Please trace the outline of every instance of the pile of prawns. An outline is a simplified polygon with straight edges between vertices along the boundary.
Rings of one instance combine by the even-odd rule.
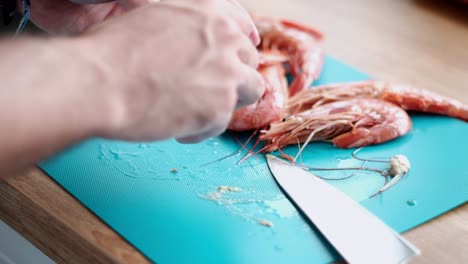
[[[260,33],[261,43],[258,48],[261,60],[257,71],[264,77],[265,91],[261,99],[256,103],[236,110],[230,123],[228,129],[234,131],[242,131],[253,130],[260,131],[259,140],[265,143],[262,152],[273,152],[291,144],[298,145],[303,144],[298,154],[311,142],[318,141],[330,142],[341,148],[354,148],[386,142],[407,134],[412,129],[412,122],[406,110],[451,116],[468,122],[468,107],[457,100],[426,90],[405,85],[396,85],[384,81],[372,80],[360,82],[340,83],[317,86],[310,86],[320,76],[324,59],[323,34],[314,28],[287,20],[254,16],[254,20]],[[293,75],[293,80],[288,87],[286,74]]]

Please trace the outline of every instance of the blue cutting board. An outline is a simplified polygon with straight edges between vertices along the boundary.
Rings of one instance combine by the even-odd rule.
[[[249,135],[226,133],[221,136],[196,145],[181,145],[172,140],[155,143],[132,143],[94,139],[79,144],[40,164],[42,168],[56,181],[151,260],[162,264],[175,263],[328,263],[340,257],[313,227],[309,226],[280,191],[268,169],[263,156],[251,157],[241,164],[235,165],[247,152],[235,153],[240,147],[236,138],[243,142]],[[411,172],[396,186],[383,194],[371,199],[366,199],[383,185],[385,179],[377,174],[363,171],[346,180],[330,182],[361,203],[398,232],[403,232],[466,202],[468,198],[468,139],[468,124],[452,118],[431,115],[413,114],[414,128],[410,134],[385,144],[364,148],[359,154],[364,157],[385,158],[401,153],[407,156],[412,164]],[[359,166],[359,162],[351,158],[351,150],[342,150],[325,143],[315,143],[310,145],[302,156],[302,162],[307,165],[321,167],[336,167]],[[366,80],[368,76],[328,56],[322,77],[316,84],[334,82]],[[316,172],[321,176],[335,178],[348,176],[351,172]],[[240,187],[240,192],[217,192],[219,186]],[[285,149],[286,153],[295,154],[298,148],[293,146]],[[214,161],[231,154],[229,158],[209,164]],[[272,228],[258,222],[274,224]],[[366,165],[379,167],[383,164],[370,164]]]

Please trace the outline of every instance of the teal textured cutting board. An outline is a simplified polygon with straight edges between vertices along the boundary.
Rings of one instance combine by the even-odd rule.
[[[325,263],[340,258],[315,229],[307,224],[281,192],[270,174],[263,156],[251,157],[241,164],[235,165],[247,152],[235,152],[241,148],[237,140],[244,141],[248,135],[227,133],[199,144],[181,145],[172,140],[152,143],[133,143],[94,139],[81,143],[41,163],[40,167],[74,196],[151,260],[158,263]],[[377,146],[364,148],[359,154],[364,157],[387,158],[396,154],[405,154],[412,163],[412,170],[400,183],[383,194],[371,199],[366,199],[383,185],[385,179],[377,173],[359,172],[347,180],[330,182],[361,203],[397,231],[403,232],[468,201],[468,139],[468,124],[452,118],[437,116],[412,114],[414,127],[411,133],[399,139]],[[302,162],[310,166],[333,167],[360,166],[359,162],[351,158],[351,150],[342,150],[325,143],[315,143],[310,145],[302,156]],[[365,80],[368,76],[328,57],[319,83]],[[320,176],[335,178],[348,176],[351,172],[316,172]],[[239,191],[217,191],[220,186],[239,187]],[[284,152],[295,154],[298,147],[287,147]],[[382,164],[369,163],[365,166],[382,167]],[[229,158],[212,162],[231,154]]]

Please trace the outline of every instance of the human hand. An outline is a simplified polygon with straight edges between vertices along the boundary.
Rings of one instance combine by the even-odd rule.
[[[92,28],[81,37],[83,43],[88,46],[104,75],[101,92],[103,97],[108,98],[111,111],[109,118],[102,131],[102,136],[129,140],[160,140],[175,137],[181,142],[192,143],[220,134],[225,130],[236,107],[240,107],[255,102],[263,93],[263,81],[256,69],[258,62],[258,53],[255,48],[258,42],[253,24],[246,12],[244,13],[230,1],[208,0],[169,0],[147,5],[106,21]]]

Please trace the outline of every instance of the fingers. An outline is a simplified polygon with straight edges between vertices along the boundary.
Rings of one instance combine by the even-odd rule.
[[[263,78],[257,70],[250,67],[246,65],[242,65],[241,70],[240,78],[241,82],[238,86],[238,97],[237,108],[239,108],[257,102],[261,98],[265,91],[265,86]]]
[[[206,132],[205,132],[190,136],[175,139],[180,143],[185,144],[192,144],[201,142],[209,138],[214,137],[220,135],[226,130],[228,122],[223,122],[226,124],[222,125],[218,125]]]
[[[245,64],[255,69],[258,67],[259,63],[259,54],[256,48],[250,44],[249,40],[246,39],[248,38],[240,38],[238,46],[239,46],[238,54],[237,54],[240,60]]]
[[[237,55],[240,61],[240,65],[235,68],[238,70],[238,77],[239,83],[237,91],[238,91],[238,97],[237,108],[254,103],[260,99],[264,92],[264,81],[262,76],[258,73],[257,69],[259,62],[259,54],[256,48],[253,46],[251,44],[247,37],[242,37],[238,39],[238,43],[236,43],[238,48]]]
[[[260,37],[257,29],[251,17],[247,11],[235,0],[226,0],[231,8],[228,9],[228,15],[237,22],[241,30],[251,41],[254,46],[258,46],[260,42]]]

